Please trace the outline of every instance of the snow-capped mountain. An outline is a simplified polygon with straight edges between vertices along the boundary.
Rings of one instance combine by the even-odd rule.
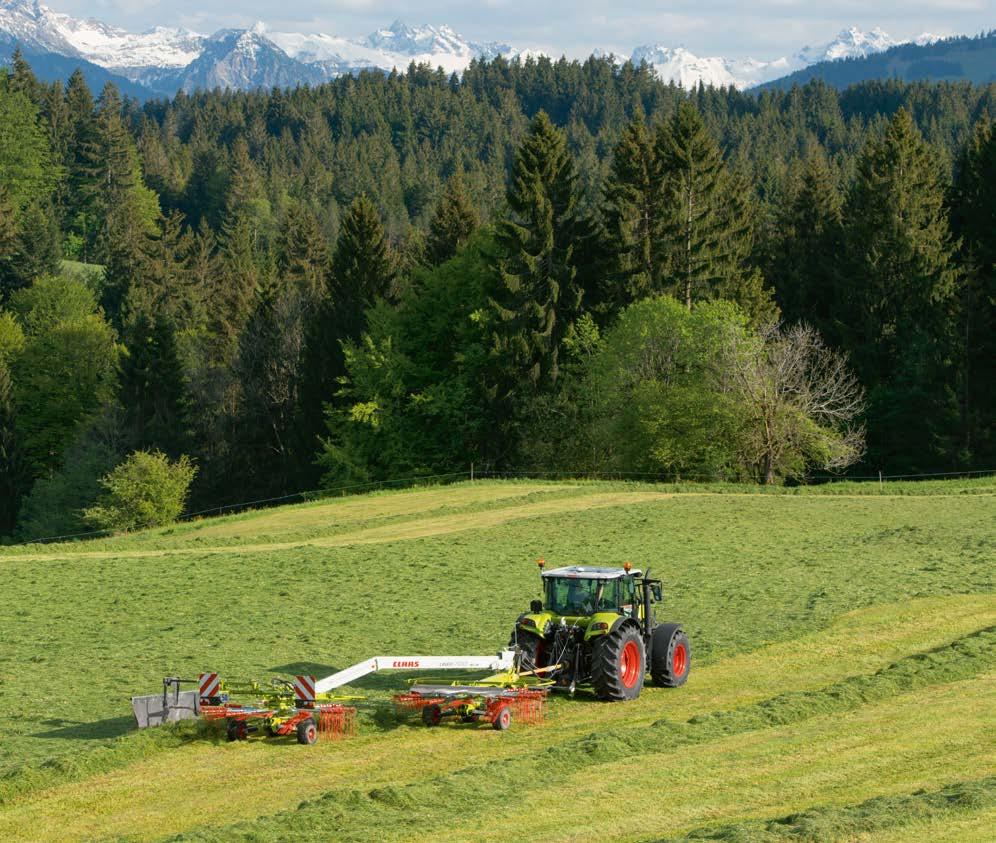
[[[450,73],[461,73],[475,59],[538,57],[543,54],[502,43],[469,41],[447,26],[410,26],[398,20],[360,40],[324,33],[313,34],[270,32],[261,23],[248,30],[222,30],[210,36],[174,28],[158,27],[143,33],[131,33],[93,19],[81,20],[51,10],[38,0],[0,0],[0,59],[19,45],[35,57],[43,55],[58,57],[61,68],[68,59],[86,63],[91,74],[105,73],[136,83],[151,93],[171,95],[178,90],[221,87],[241,89],[318,83],[365,69],[383,70],[404,69],[412,62],[439,67]],[[696,56],[687,49],[659,44],[636,48],[630,59],[636,63],[646,62],[663,79],[688,87],[700,84],[746,88],[768,82],[823,61],[866,56],[900,44],[878,28],[865,32],[853,27],[843,31],[829,44],[804,47],[792,56],[769,61]],[[926,34],[914,39],[917,44],[932,44],[938,37]]]
[[[790,58],[784,57],[769,61],[760,61],[750,58],[741,60],[718,57],[698,57],[682,47],[675,48],[658,45],[638,47],[631,56],[633,63],[645,62],[652,67],[661,79],[674,82],[686,88],[696,86],[700,83],[716,86],[733,86],[740,89],[748,88],[777,79],[790,73],[820,62],[849,58],[859,58],[883,51],[906,42],[894,39],[877,27],[868,32],[852,27],[840,32],[834,40],[819,46],[806,46]],[[919,45],[931,44],[940,40],[940,36],[924,33],[911,41]]]
[[[862,58],[872,54],[884,51],[904,43],[912,43],[922,46],[934,43],[942,37],[925,32],[908,42],[894,39],[877,26],[867,33],[853,26],[840,32],[835,39],[827,44],[815,47],[805,46],[794,56],[801,67],[821,62],[849,58]]]
[[[144,33],[131,33],[93,19],[81,20],[53,11],[36,0],[0,0],[0,32],[6,33],[21,44],[67,56],[84,58],[99,66],[125,71],[122,75],[129,76],[128,69],[152,67],[184,67],[200,56],[205,38],[197,34],[181,29],[157,27]]]
[[[259,88],[290,87],[299,84],[320,84],[328,79],[320,69],[294,60],[266,35],[264,24],[258,23],[248,30],[221,30],[204,41],[203,51],[172,80],[176,88],[189,92],[199,89],[226,88],[244,90]],[[166,80],[161,78],[157,83],[161,87]]]
[[[784,75],[792,69],[787,59],[783,58],[768,62],[750,59],[734,60],[718,57],[698,57],[683,47],[672,48],[661,45],[639,47],[635,50],[630,58],[635,65],[645,62],[653,68],[658,77],[665,81],[673,81],[682,87],[689,88],[697,86],[700,82],[708,86],[746,88]]]
[[[426,25],[413,27],[396,20],[390,27],[378,30],[360,42],[328,34],[270,33],[269,37],[291,57],[301,62],[319,64],[332,76],[365,68],[375,68],[384,70],[403,69],[413,61],[417,64],[426,63],[434,67],[441,67],[448,72],[462,72],[474,58],[491,59],[500,55],[510,59],[519,56],[519,51],[509,45],[492,42],[478,43],[468,41],[447,26],[435,27]]]

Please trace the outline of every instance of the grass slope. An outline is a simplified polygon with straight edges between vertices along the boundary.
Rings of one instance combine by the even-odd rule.
[[[595,833],[634,841],[687,836],[734,840],[903,838],[904,830],[959,828],[957,839],[984,839],[992,817],[993,723],[990,710],[996,672],[993,483],[982,481],[921,484],[854,484],[767,493],[733,487],[674,488],[633,484],[488,482],[322,501],[80,544],[17,547],[0,551],[7,595],[0,609],[0,839],[158,839],[175,832],[200,840],[339,839],[497,839],[531,826],[542,839],[573,839]],[[543,728],[517,727],[507,734],[456,727],[430,731],[368,714],[356,740],[308,749],[268,742],[229,745],[185,728],[133,732],[127,697],[155,690],[162,675],[216,669],[232,677],[308,671],[321,674],[383,652],[490,653],[505,643],[512,620],[539,588],[532,559],[542,555],[553,563],[633,561],[651,567],[665,579],[666,615],[684,622],[692,638],[696,664],[689,685],[677,691],[650,689],[634,704],[604,705],[585,700],[554,700]],[[373,707],[404,682],[396,676],[373,677],[362,690]],[[633,790],[647,810],[606,811],[605,803]]]

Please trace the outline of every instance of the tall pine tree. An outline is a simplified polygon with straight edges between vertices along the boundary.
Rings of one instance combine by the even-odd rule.
[[[750,193],[731,176],[724,162],[718,145],[706,127],[698,111],[690,102],[681,101],[670,121],[661,124],[655,139],[655,149],[661,173],[663,214],[662,237],[668,275],[672,282],[676,296],[690,308],[694,301],[719,297],[739,298],[739,287],[751,284],[752,272],[747,266],[752,242]]]
[[[305,341],[306,377],[300,389],[302,448],[310,459],[318,445],[317,437],[325,430],[325,404],[334,403],[341,387],[339,381],[346,373],[342,342],[359,340],[366,327],[366,312],[379,299],[394,300],[396,288],[395,261],[376,207],[364,194],[355,199],[343,220],[336,244],[326,293],[306,324]]]
[[[434,265],[438,265],[452,258],[466,242],[479,225],[479,219],[470,196],[467,192],[462,173],[458,170],[447,182],[430,224],[427,246],[428,260]]]
[[[956,233],[961,237],[963,262],[967,270],[959,307],[962,371],[960,382],[961,441],[960,446],[962,461],[974,467],[988,467],[996,458],[996,389],[992,388],[996,380],[996,189],[996,120],[982,119],[978,124],[960,159],[953,194],[953,221]]]
[[[167,314],[152,316],[140,311],[133,319],[126,333],[127,353],[121,362],[118,396],[124,411],[124,428],[129,450],[160,450],[175,459],[190,451],[190,407],[182,365],[179,358],[173,323]]]
[[[610,172],[604,188],[602,208],[605,248],[610,268],[605,296],[615,311],[635,300],[663,291],[666,263],[661,246],[661,175],[652,137],[645,124],[643,114],[639,114],[625,129],[614,150]]]
[[[881,137],[871,138],[859,159],[857,178],[848,200],[846,214],[847,283],[838,298],[858,374],[869,392],[868,459],[872,466],[894,474],[942,469],[953,466],[957,415],[952,337],[954,309],[960,279],[944,204],[945,189],[939,157],[919,133],[908,110],[900,108]]]
[[[507,197],[509,215],[498,224],[497,236],[500,252],[498,267],[500,281],[491,300],[495,321],[494,346],[505,383],[499,390],[508,393],[524,383],[535,389],[548,388],[558,379],[561,341],[580,311],[583,291],[578,281],[574,252],[577,241],[587,234],[580,212],[575,166],[562,131],[556,128],[544,111],[533,119],[529,134],[517,150]]]
[[[841,253],[843,232],[842,198],[823,149],[816,147],[807,157],[799,183],[779,215],[777,242],[770,270],[782,311],[788,321],[807,321],[817,328],[828,343],[838,347],[841,343],[843,326],[836,321],[839,302],[837,262]]]

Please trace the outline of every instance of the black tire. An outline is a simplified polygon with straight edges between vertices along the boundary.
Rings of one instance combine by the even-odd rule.
[[[513,633],[509,643],[510,647],[518,646],[520,657],[519,670],[524,671],[530,671],[536,668],[545,666],[544,659],[545,653],[544,642],[538,635],[520,630]]]
[[[679,687],[687,681],[691,665],[691,651],[689,639],[679,624],[670,623],[658,626],[653,634],[653,644],[651,670],[651,677],[654,684],[659,687]]]
[[[248,724],[243,720],[228,720],[227,725],[227,739],[231,742],[248,739]]]
[[[309,717],[308,719],[304,720],[297,724],[297,738],[299,744],[306,745],[314,745],[318,739],[318,730],[317,725],[314,719]]]
[[[496,710],[492,724],[494,729],[500,731],[507,731],[511,724],[512,718],[511,707],[507,704],[503,704]]]
[[[422,719],[424,724],[430,727],[434,727],[440,724],[442,717],[442,712],[441,708],[438,704],[434,703],[423,707],[422,712]]]
[[[600,699],[608,701],[623,701],[637,698],[644,684],[646,669],[646,653],[641,633],[634,624],[627,623],[596,640],[593,647],[591,666],[592,683],[596,694]]]

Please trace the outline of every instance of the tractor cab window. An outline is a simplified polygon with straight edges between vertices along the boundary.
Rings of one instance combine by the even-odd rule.
[[[619,605],[618,580],[558,578],[546,578],[545,585],[546,608],[558,615],[577,616],[588,615],[602,611],[617,611]]]

